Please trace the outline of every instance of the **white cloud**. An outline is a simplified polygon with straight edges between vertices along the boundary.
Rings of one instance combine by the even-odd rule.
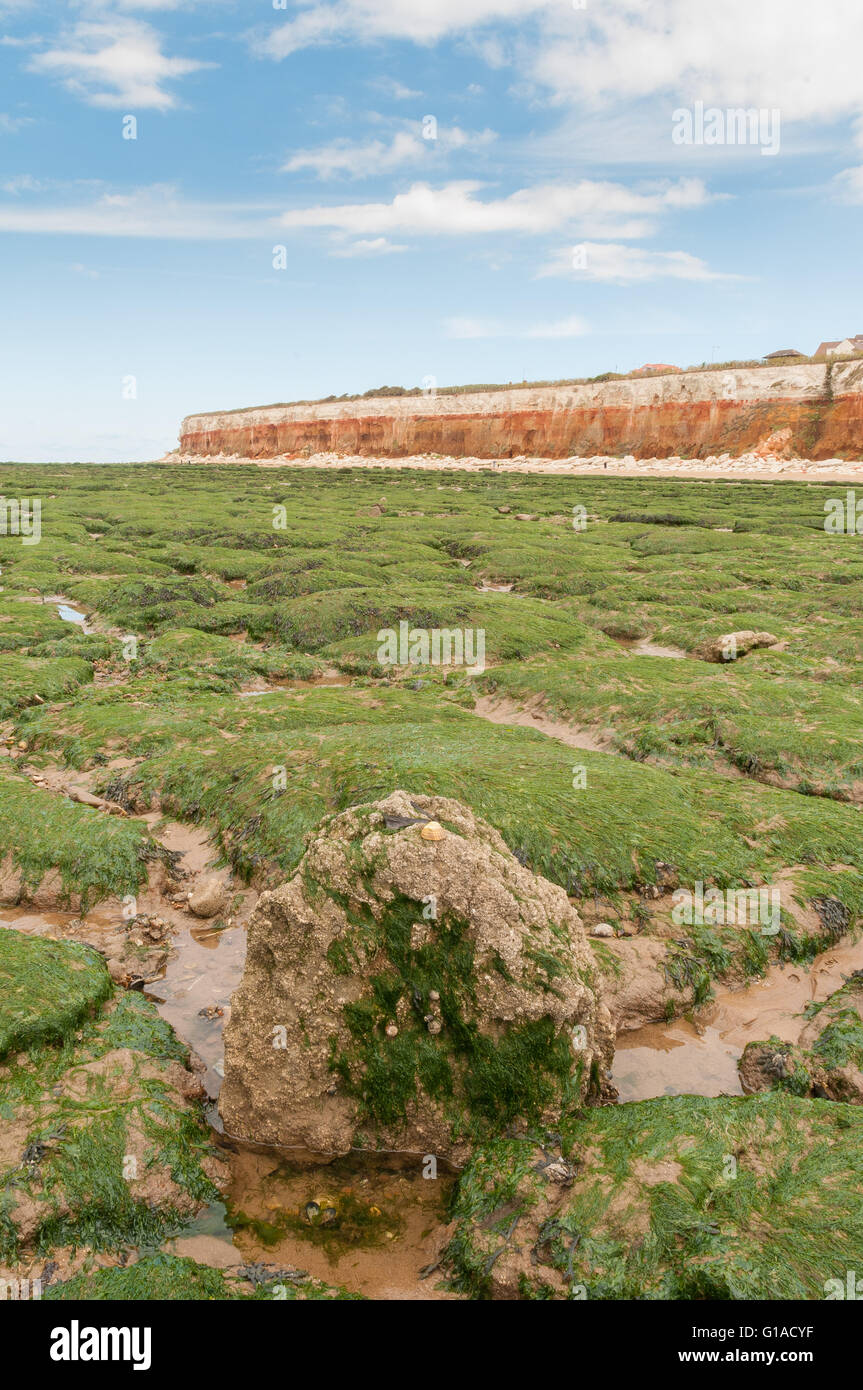
[[[359,178],[386,172],[424,157],[423,141],[411,132],[403,131],[397,133],[389,144],[381,140],[372,140],[364,144],[347,140],[337,140],[325,146],[299,151],[288,159],[282,167],[282,172],[302,172],[308,169],[322,179],[343,175]]]
[[[491,21],[523,19],[554,4],[559,5],[563,0],[339,0],[332,4],[311,3],[301,10],[299,14],[278,27],[255,35],[256,48],[264,55],[279,59],[310,45],[340,39],[371,40],[394,37],[425,44],[433,42],[451,33],[463,33]]]
[[[216,240],[275,237],[280,233],[272,206],[259,204],[241,205],[188,202],[170,185],[151,185],[126,194],[104,194],[90,203],[48,207],[26,203],[0,205],[0,231],[37,234],[62,234],[179,239]]]
[[[33,118],[21,116],[22,117],[15,117],[8,114],[0,112],[0,132],[8,134],[14,134],[28,125],[33,124]]]
[[[457,317],[448,319],[444,326],[448,338],[467,340],[501,338],[507,337],[525,339],[561,339],[582,336],[590,331],[589,326],[584,320],[576,316],[570,316],[565,319],[521,327],[509,326],[497,320]]]
[[[375,256],[408,251],[408,246],[393,243],[383,236],[372,239],[361,239],[339,249],[335,249],[331,253],[334,257],[345,258]]]
[[[833,179],[833,188],[835,195],[840,202],[853,205],[863,204],[863,165],[844,170]]]
[[[22,174],[14,177],[4,182],[2,187],[5,192],[15,195],[24,192],[38,192],[45,186],[29,174]]]
[[[581,23],[563,23],[562,13],[552,19],[546,39],[533,57],[532,75],[564,99],[600,103],[661,93],[674,94],[686,105],[697,99],[721,105],[781,108],[783,120],[839,118],[863,109],[858,57],[863,41],[863,9],[857,0],[831,0],[830,5],[814,5],[808,0],[724,0],[721,5],[699,5],[696,20],[690,0],[605,0],[581,16]]]
[[[426,45],[451,35],[470,35],[476,52],[492,66],[516,62],[522,81],[534,82],[561,101],[597,106],[664,95],[676,106],[701,99],[708,103],[781,108],[783,121],[839,119],[863,114],[863,89],[859,73],[859,55],[863,47],[863,7],[858,0],[833,0],[820,6],[808,0],[727,0],[720,5],[700,5],[695,20],[692,0],[608,0],[576,11],[567,0],[337,0],[333,3],[308,3],[287,22],[254,38],[258,53],[278,59],[313,44],[335,42],[375,42],[388,37]]]
[[[629,189],[618,183],[582,181],[575,185],[549,184],[519,190],[505,197],[482,200],[476,196],[483,185],[473,181],[453,182],[438,188],[419,182],[387,203],[361,203],[330,206],[320,205],[286,212],[280,220],[288,228],[330,227],[361,236],[409,232],[428,235],[465,235],[504,232],[542,236],[566,228],[579,229],[583,235],[613,235],[629,239],[651,234],[660,216],[671,211],[705,206],[711,199],[700,179],[686,179]]]
[[[68,89],[96,106],[167,110],[178,105],[175,94],[163,85],[212,65],[197,60],[170,57],[162,51],[162,38],[150,25],[134,19],[117,16],[111,19],[79,23],[52,47],[32,57],[28,65],[29,71],[59,77]]]
[[[578,246],[561,247],[539,272],[539,278],[550,276],[567,276],[574,279],[623,284],[669,278],[694,281],[735,279],[740,277],[711,270],[702,259],[682,251],[660,252],[613,243],[581,242]]]
[[[416,100],[423,95],[422,91],[412,89],[396,79],[388,77],[383,77],[372,80],[369,85],[393,100]]]
[[[312,171],[318,178],[326,179],[336,176],[363,178],[381,174],[456,150],[477,149],[491,144],[496,138],[496,133],[490,130],[475,132],[462,131],[459,127],[439,128],[436,141],[422,138],[420,122],[408,129],[398,131],[389,142],[377,139],[363,143],[342,139],[320,147],[299,151],[290,157],[282,167],[283,172]]]

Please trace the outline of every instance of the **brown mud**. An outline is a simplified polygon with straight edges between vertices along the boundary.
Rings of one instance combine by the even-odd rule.
[[[855,942],[842,942],[817,957],[810,967],[787,963],[771,967],[762,979],[742,988],[716,987],[714,999],[695,1014],[666,1023],[652,1023],[618,1035],[612,1074],[621,1101],[636,1101],[664,1095],[692,1094],[710,1096],[743,1094],[736,1066],[747,1044],[775,1036],[789,1043],[797,1043],[807,1023],[802,1013],[808,1003],[827,999],[853,971],[863,968],[863,938]]]
[[[543,712],[544,704],[542,697],[538,696],[521,705],[508,698],[495,696],[484,696],[477,699],[471,712],[495,724],[510,725],[532,728],[571,747],[602,753],[612,753],[616,751],[610,738],[595,730],[581,729],[571,723],[555,720]]]

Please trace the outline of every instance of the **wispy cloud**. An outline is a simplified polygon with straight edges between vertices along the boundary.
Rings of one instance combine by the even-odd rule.
[[[486,339],[509,338],[532,339],[559,339],[583,336],[590,332],[589,324],[575,315],[559,320],[525,326],[513,326],[498,320],[481,318],[457,317],[446,320],[444,327],[446,336],[453,339]]]
[[[423,95],[422,91],[414,89],[397,80],[390,77],[373,78],[368,85],[393,100],[417,100]]]
[[[565,276],[575,279],[623,284],[668,278],[695,281],[727,280],[741,278],[735,275],[712,270],[702,259],[683,251],[660,252],[613,243],[585,242],[559,249],[538,273],[538,277]]]
[[[22,174],[13,177],[2,184],[3,191],[15,195],[25,192],[37,192],[43,190],[44,184],[29,174]]]
[[[289,228],[331,227],[359,235],[374,235],[409,232],[422,235],[470,235],[494,233],[545,235],[566,228],[580,229],[582,235],[614,235],[628,239],[651,235],[661,217],[670,212],[702,207],[712,200],[701,179],[686,179],[633,190],[617,183],[583,181],[574,185],[550,184],[521,189],[505,197],[484,200],[477,196],[483,185],[474,181],[458,181],[436,188],[419,182],[387,203],[373,202],[311,207],[291,210],[283,215],[282,224]]]
[[[421,122],[396,132],[390,141],[375,139],[364,143],[342,139],[311,149],[297,151],[282,165],[282,171],[291,173],[309,171],[322,180],[338,176],[359,179],[384,174],[408,165],[417,166],[422,162],[453,151],[477,149],[489,146],[498,136],[490,129],[475,132],[465,131],[457,126],[438,129],[434,139],[423,138]]]
[[[24,116],[15,117],[7,113],[0,112],[0,133],[11,134],[15,134],[25,127],[34,123],[33,118]]]
[[[87,203],[48,206],[17,202],[0,206],[0,231],[36,234],[59,234],[173,239],[222,240],[275,237],[279,232],[275,208],[268,204],[230,204],[187,201],[172,185],[152,185],[121,194],[106,193]]]
[[[96,106],[167,110],[177,106],[178,98],[165,84],[214,65],[197,60],[168,56],[162,49],[162,37],[148,24],[132,18],[117,16],[101,20],[80,22],[48,48],[34,55],[27,65],[31,72],[59,78],[70,91]]]
[[[453,33],[463,33],[493,20],[517,20],[559,4],[561,0],[338,0],[334,3],[306,3],[297,15],[275,28],[257,31],[254,37],[255,47],[264,55],[279,59],[311,45],[346,40],[372,41],[387,37],[394,37],[426,45]]]
[[[841,171],[834,179],[832,185],[832,192],[838,201],[846,204],[855,205],[863,204],[863,166],[856,166]]]
[[[331,254],[336,257],[341,258],[370,257],[403,252],[409,249],[407,245],[391,243],[385,236],[371,239],[362,239],[332,250]]]
[[[298,8],[284,23],[254,32],[252,43],[259,55],[280,60],[312,45],[377,43],[386,38],[426,46],[452,36],[468,38],[476,54],[492,68],[517,64],[521,94],[596,111],[648,97],[667,97],[671,105],[689,104],[696,98],[719,105],[781,108],[783,122],[827,122],[863,116],[863,90],[859,77],[859,54],[863,46],[863,8],[858,0],[831,0],[829,5],[814,6],[811,0],[729,0],[720,5],[702,6],[694,23],[692,0],[607,0],[578,9],[566,0],[332,0],[298,0]]]

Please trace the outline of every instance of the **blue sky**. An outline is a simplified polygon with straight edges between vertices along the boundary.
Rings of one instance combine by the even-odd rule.
[[[173,447],[185,413],[403,385],[548,379],[627,370],[648,360],[688,365],[792,347],[812,353],[820,340],[863,332],[860,237],[863,208],[863,4],[854,0],[728,0],[714,6],[681,0],[379,0],[12,0],[0,0],[0,459],[149,459]],[[672,133],[700,102],[709,115],[712,143],[677,143]],[[764,126],[741,144],[724,113],[744,106],[764,113]]]

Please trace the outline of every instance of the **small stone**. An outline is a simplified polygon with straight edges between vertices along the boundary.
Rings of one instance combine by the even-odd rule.
[[[429,993],[429,998],[431,1002],[437,1002],[440,1000],[440,996],[439,992],[435,990],[431,990]]]
[[[391,1023],[386,1026],[385,1032],[387,1037],[394,1038],[398,1035],[398,1027],[394,1024]]]
[[[427,1026],[428,1032],[433,1035],[436,1035],[440,1033],[442,1029],[442,1025],[439,1019],[433,1017],[428,1020]]]
[[[211,875],[200,880],[189,894],[188,903],[190,909],[197,917],[208,918],[215,916],[223,904],[225,892],[223,883],[217,876]]]
[[[542,1173],[546,1180],[566,1187],[571,1185],[577,1175],[577,1169],[575,1165],[563,1159],[559,1159],[548,1164],[542,1169]]]
[[[615,934],[613,926],[608,923],[598,923],[592,930],[591,934],[593,937],[604,938],[613,937]]]

